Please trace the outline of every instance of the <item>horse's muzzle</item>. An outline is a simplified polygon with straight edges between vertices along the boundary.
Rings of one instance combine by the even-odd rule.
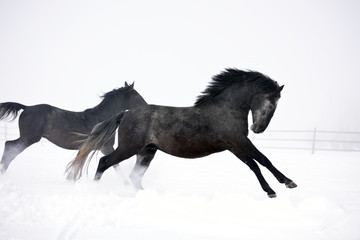
[[[257,134],[261,133],[265,131],[265,127],[264,129],[255,124],[251,125],[250,129],[255,133]]]

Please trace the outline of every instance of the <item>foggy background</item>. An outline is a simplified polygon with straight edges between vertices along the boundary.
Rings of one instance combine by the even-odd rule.
[[[288,1],[284,0],[268,1],[196,1],[192,0],[172,1],[28,1],[12,1],[0,0],[0,79],[1,87],[0,102],[12,101],[30,105],[45,103],[69,110],[80,111],[97,105],[100,101],[99,96],[115,88],[123,87],[124,81],[135,82],[135,88],[149,103],[174,106],[191,106],[197,97],[206,87],[212,76],[229,67],[260,71],[285,86],[277,111],[270,125],[269,129],[314,129],[348,131],[360,131],[358,104],[360,100],[359,88],[360,38],[359,17],[360,3],[356,1]]]
[[[360,204],[360,184],[358,179],[360,140],[358,135],[346,135],[340,144],[333,140],[324,143],[325,134],[319,131],[360,132],[359,94],[360,48],[360,1],[342,0],[264,1],[218,0],[144,1],[77,0],[49,1],[0,0],[0,102],[14,101],[27,105],[46,103],[68,110],[79,111],[93,107],[101,101],[100,95],[135,81],[135,88],[148,103],[173,106],[191,106],[210,81],[212,76],[230,67],[260,71],[285,86],[275,114],[267,131],[263,134],[248,137],[273,162],[275,166],[300,186],[292,191],[280,185],[270,172],[264,169],[263,175],[278,194],[277,199],[269,199],[260,187],[253,173],[231,153],[225,152],[198,159],[186,160],[176,158],[159,151],[144,177],[144,191],[136,192],[131,185],[124,185],[115,171],[109,169],[97,185],[91,180],[98,163],[95,159],[91,162],[89,174],[76,184],[70,184],[65,181],[64,170],[67,163],[76,156],[76,151],[66,151],[46,141],[31,146],[14,160],[6,173],[0,176],[0,239],[83,239],[143,239],[145,235],[150,239],[189,239],[204,240],[265,239],[275,235],[279,240],[296,239],[359,240]],[[268,149],[258,138],[271,138],[266,144],[272,144],[277,135],[265,136],[272,129],[290,131],[278,133],[287,139],[311,139],[305,142],[281,141],[276,147],[282,150]],[[0,122],[0,151],[2,154],[7,130],[10,139],[18,138],[10,130],[18,129],[16,120],[5,129],[5,121]],[[336,145],[348,144],[353,143],[347,150],[359,152],[322,152],[325,143],[330,145],[329,150],[342,149]],[[124,176],[128,176],[135,162],[135,157],[121,163]],[[315,154],[315,133],[299,131],[295,134],[293,130],[314,130],[318,130]]]

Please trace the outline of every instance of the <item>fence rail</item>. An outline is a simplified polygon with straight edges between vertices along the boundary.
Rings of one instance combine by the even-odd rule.
[[[258,135],[251,133],[249,137],[255,144],[259,148],[285,149],[304,150],[310,151],[314,153],[317,151],[349,151],[360,152],[360,132],[340,131],[325,131],[314,128],[313,130],[267,130],[263,133]],[[7,140],[18,138],[19,134],[18,126],[15,124],[4,123],[0,125],[0,142],[3,142]],[[46,140],[41,142],[47,142]]]
[[[11,123],[0,123],[0,144],[8,140],[13,140],[18,138],[19,136],[19,130],[17,124]],[[42,143],[46,143],[49,142],[45,139],[43,138],[39,141]]]
[[[15,138],[19,136],[19,131],[15,126],[11,126],[14,124],[10,124],[4,123],[0,125],[0,141],[5,141],[10,139]]]
[[[313,130],[268,130],[260,135],[251,134],[252,141],[256,143],[259,148],[287,149],[306,150],[311,151],[313,154],[316,151],[349,151],[360,152],[360,132],[338,131],[325,131],[314,128]]]

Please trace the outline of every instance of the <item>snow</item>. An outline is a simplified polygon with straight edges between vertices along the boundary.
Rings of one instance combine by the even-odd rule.
[[[262,190],[253,173],[243,163],[227,152],[192,160],[175,158],[160,152],[157,154],[143,180],[145,190],[136,192],[131,185],[124,184],[122,178],[112,168],[105,172],[101,181],[95,184],[92,179],[97,162],[95,158],[90,165],[89,174],[76,183],[70,183],[65,180],[64,170],[67,163],[75,156],[76,152],[61,149],[49,143],[41,143],[31,147],[17,157],[5,174],[0,176],[0,239],[131,239],[216,240],[251,239],[327,239],[360,239],[360,231],[358,225],[360,218],[360,187],[358,172],[360,165],[360,153],[342,152],[317,152],[313,155],[305,151],[261,149],[277,168],[299,185],[296,189],[288,189],[281,185],[266,169],[261,168],[265,177],[277,194],[278,198],[270,199]],[[123,174],[128,175],[134,163],[133,158],[121,164]]]

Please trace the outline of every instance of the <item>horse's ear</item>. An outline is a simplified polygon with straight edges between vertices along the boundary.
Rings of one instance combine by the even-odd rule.
[[[282,86],[281,86],[276,90],[273,92],[268,95],[270,96],[279,96],[281,91],[283,90],[284,86],[283,84]]]
[[[134,83],[136,82],[134,82],[129,86],[133,89],[134,87]]]
[[[125,81],[125,87],[129,87],[129,83],[128,85],[127,81]]]

